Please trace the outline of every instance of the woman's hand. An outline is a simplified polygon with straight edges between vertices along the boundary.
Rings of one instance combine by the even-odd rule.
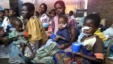
[[[85,55],[81,52],[77,53],[72,53],[76,56],[81,56]]]
[[[64,49],[65,45],[66,44],[61,44],[60,46],[59,44],[59,49]]]

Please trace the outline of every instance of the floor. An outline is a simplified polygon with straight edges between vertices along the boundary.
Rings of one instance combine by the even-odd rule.
[[[0,64],[8,64],[8,58],[9,58],[6,48],[5,49],[4,45],[0,45]]]

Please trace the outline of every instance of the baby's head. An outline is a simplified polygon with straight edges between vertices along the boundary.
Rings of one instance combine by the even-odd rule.
[[[61,15],[60,17],[59,15],[58,24],[59,29],[64,29],[67,25],[68,19],[65,15]]]
[[[93,35],[99,27],[101,18],[100,17],[99,15],[95,14],[89,14],[89,15],[85,17],[82,30],[83,32],[84,33],[88,35]]]
[[[19,18],[15,17],[12,19],[12,22],[14,23],[12,23],[15,29],[19,32],[22,30],[23,24],[21,20]]]

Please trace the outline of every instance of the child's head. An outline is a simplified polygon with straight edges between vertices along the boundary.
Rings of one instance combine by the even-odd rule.
[[[73,15],[73,11],[70,11],[69,14],[69,16],[72,16]]]
[[[50,18],[53,18],[56,14],[55,9],[52,9],[49,14],[50,14]]]
[[[5,15],[6,16],[8,17],[9,15],[9,9],[4,9]]]
[[[16,14],[16,10],[14,9],[9,9],[9,16],[15,16]]]
[[[35,16],[39,17],[39,13],[40,12],[36,11],[34,12],[34,16]]]
[[[47,5],[44,3],[42,3],[39,7],[39,13],[41,14],[46,13],[47,9]]]
[[[4,15],[4,10],[0,10],[0,17],[3,17]]]
[[[89,15],[85,17],[82,30],[83,32],[83,33],[91,35],[95,33],[95,31],[99,28],[100,22],[101,19],[99,15],[95,14],[89,14]]]
[[[58,20],[58,23],[59,29],[64,29],[67,25],[68,19],[65,15],[61,15]]]
[[[12,21],[13,23],[12,24],[16,30],[20,32],[22,29],[23,25],[22,21],[18,18],[17,17],[13,17]]]
[[[60,0],[58,1],[56,1],[54,5],[55,11],[56,9],[56,14],[59,15],[65,14],[65,11],[66,7],[64,2]]]
[[[33,4],[31,3],[25,3],[22,5],[21,12],[24,19],[28,19],[32,16],[33,16],[35,8]]]

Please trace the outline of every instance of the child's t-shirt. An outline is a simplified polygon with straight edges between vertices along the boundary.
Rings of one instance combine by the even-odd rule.
[[[9,33],[8,38],[15,38],[15,37],[18,37],[16,41],[12,41],[13,44],[15,44],[15,45],[19,45],[20,43],[25,43],[26,44],[28,41],[24,36],[19,36],[19,35],[23,35],[23,31],[20,32],[17,32],[16,30],[14,30],[11,33]],[[18,36],[19,36],[19,37]]]
[[[65,29],[59,29],[56,34],[59,36],[61,36],[65,38],[65,40],[61,39],[60,39],[56,42],[60,45],[66,43],[68,43],[70,39],[70,35],[67,28],[63,28]]]

